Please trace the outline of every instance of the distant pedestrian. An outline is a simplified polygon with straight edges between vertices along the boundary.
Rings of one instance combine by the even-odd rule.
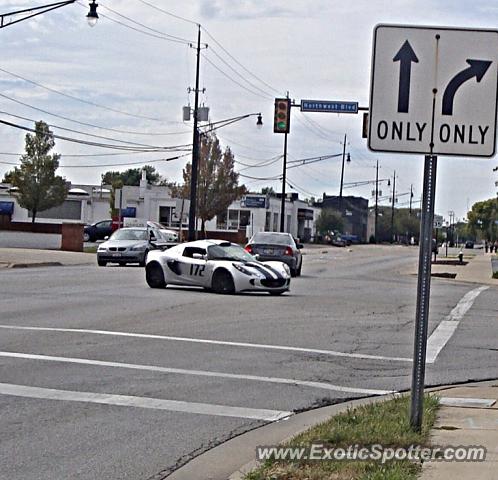
[[[498,253],[498,240],[495,240],[494,244],[495,252],[496,253]]]
[[[488,240],[485,240],[485,253],[489,253],[488,252],[489,247]]]

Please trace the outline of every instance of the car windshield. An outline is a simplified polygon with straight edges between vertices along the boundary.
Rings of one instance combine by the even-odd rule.
[[[253,239],[252,239],[251,243],[264,244],[290,245],[292,245],[292,240],[290,236],[286,234],[270,233],[262,232],[254,235]]]
[[[248,253],[242,248],[238,245],[234,244],[228,244],[224,245],[213,245],[208,247],[208,260],[229,260],[245,262],[250,262],[255,261],[254,257]]]
[[[110,238],[112,240],[147,240],[147,230],[143,229],[120,229],[115,231]]]

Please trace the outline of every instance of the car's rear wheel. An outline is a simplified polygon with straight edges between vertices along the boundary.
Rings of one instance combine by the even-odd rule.
[[[298,275],[296,276],[301,276],[302,266],[302,261],[298,269],[297,270],[296,274]]]
[[[290,269],[291,277],[296,277],[298,274],[296,269],[294,268],[292,268]]]
[[[273,296],[277,296],[282,295],[285,291],[286,290],[282,290],[278,291],[269,291],[269,294]]]
[[[97,260],[98,266],[105,267],[107,265],[107,261],[101,260]]]
[[[166,283],[164,277],[164,273],[162,268],[157,262],[151,262],[146,267],[146,281],[148,285],[152,288],[166,288]]]
[[[235,288],[233,279],[231,275],[228,271],[224,270],[217,270],[214,275],[212,281],[212,290],[216,292],[222,294],[232,294],[235,292]]]

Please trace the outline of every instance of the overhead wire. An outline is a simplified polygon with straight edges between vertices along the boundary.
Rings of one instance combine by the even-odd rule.
[[[122,145],[106,144],[82,140],[53,134],[53,138],[65,141],[82,144],[83,145],[94,146],[119,150],[130,151],[156,152],[161,151],[185,151],[186,147],[191,147],[191,144],[179,145],[168,147],[160,147],[148,149]],[[36,130],[31,128],[15,124],[4,120],[0,120],[0,124],[27,131],[34,133],[36,133]]]
[[[11,72],[3,68],[0,68],[0,71],[43,89],[59,95],[69,99],[77,101],[89,105],[109,111],[130,117],[149,120],[156,121],[163,121],[163,120],[156,118],[137,114],[133,114],[128,112],[110,107],[75,96],[47,86],[33,80],[27,78],[16,73]]]
[[[134,135],[146,135],[156,136],[177,135],[186,133],[190,133],[190,131],[180,132],[166,132],[162,133],[156,132],[152,133],[144,132],[131,131],[118,129],[107,127],[100,126],[95,124],[80,121],[72,119],[68,117],[51,112],[47,110],[39,108],[11,97],[0,92],[0,97],[21,105],[36,111],[64,120],[77,124],[102,130],[109,131],[116,133],[120,133]],[[168,123],[182,123],[180,122],[165,122]]]

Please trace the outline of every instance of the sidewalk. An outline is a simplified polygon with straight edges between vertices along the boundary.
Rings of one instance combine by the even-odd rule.
[[[438,276],[446,274],[456,274],[456,276],[453,280],[471,283],[476,283],[484,285],[493,285],[498,286],[498,279],[493,279],[492,277],[491,254],[479,253],[472,257],[468,257],[464,256],[464,262],[469,262],[465,265],[450,265],[432,264],[431,271],[433,276]],[[410,268],[408,273],[411,275],[418,275],[418,265],[415,265]],[[445,260],[446,257],[438,256],[438,260]]]
[[[482,462],[424,462],[421,480],[454,480],[455,478],[487,480],[495,480],[498,476],[498,381],[448,388],[436,392],[441,398],[441,407],[439,411],[437,420],[431,435],[431,441],[433,445],[442,446],[484,446],[487,451],[486,460]]]
[[[43,266],[57,266],[80,265],[96,264],[96,258],[95,254],[54,250],[25,249],[23,248],[0,248],[0,268],[21,268]]]

